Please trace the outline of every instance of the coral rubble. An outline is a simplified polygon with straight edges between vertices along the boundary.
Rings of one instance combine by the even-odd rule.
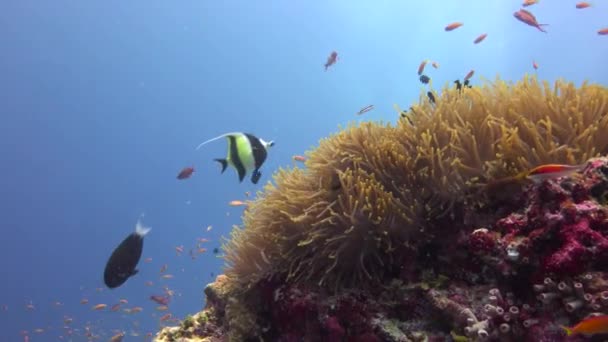
[[[597,156],[608,152],[608,89],[586,84],[579,88],[560,81],[553,89],[528,77],[513,86],[500,81],[490,85],[458,91],[445,89],[434,105],[423,99],[407,113],[408,118],[394,127],[369,123],[347,129],[321,142],[319,148],[309,154],[307,169],[281,170],[275,177],[276,185],[267,185],[264,193],[245,211],[243,228],[236,228],[226,246],[227,272],[206,288],[207,305],[203,312],[176,328],[166,328],[158,334],[157,341],[197,341],[204,338],[236,341],[560,341],[566,338],[562,325],[572,325],[589,315],[608,314],[608,190],[608,159]],[[533,183],[504,184],[496,181],[541,164],[585,162],[587,167],[579,174]],[[569,340],[585,340],[580,335]]]

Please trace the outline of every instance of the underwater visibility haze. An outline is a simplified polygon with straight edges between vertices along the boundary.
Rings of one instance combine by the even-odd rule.
[[[457,79],[462,94],[474,94],[471,101],[491,107],[490,90],[480,87],[499,78],[510,85],[523,79],[554,82],[562,79],[580,87],[587,81],[604,88],[608,83],[608,2],[601,1],[585,4],[575,1],[354,1],[115,1],[24,0],[4,2],[0,7],[0,111],[3,120],[0,126],[0,225],[2,229],[0,300],[0,341],[66,341],[111,340],[152,340],[163,327],[179,325],[206,305],[211,291],[202,291],[225,271],[224,246],[228,248],[229,278],[241,298],[274,271],[285,284],[312,283],[339,291],[344,286],[366,291],[381,277],[390,277],[384,252],[372,255],[386,261],[376,264],[361,256],[362,269],[343,270],[346,275],[322,276],[320,268],[333,270],[331,263],[320,266],[309,255],[319,255],[326,260],[353,248],[320,248],[300,254],[271,246],[256,255],[272,266],[243,265],[246,241],[257,247],[265,238],[279,246],[278,230],[249,239],[247,233],[231,233],[234,226],[243,227],[244,212],[278,173],[281,186],[266,190],[267,203],[291,203],[286,208],[269,210],[259,201],[251,208],[245,227],[282,221],[278,216],[304,204],[295,200],[298,195],[327,183],[331,191],[341,191],[360,180],[367,194],[383,204],[393,201],[373,184],[385,181],[364,165],[389,165],[381,159],[423,169],[420,163],[402,161],[424,152],[389,143],[396,131],[384,131],[369,122],[411,127],[401,121],[405,115],[415,127],[436,127],[438,136],[459,125],[423,121],[417,113],[430,113],[454,97]],[[509,165],[491,175],[539,181],[580,173],[592,167],[567,170],[565,164],[581,164],[607,150],[587,146],[603,140],[592,132],[588,139],[569,138],[555,144],[586,146],[563,155],[564,146],[524,162],[526,155],[514,153]],[[315,334],[290,328],[251,327],[252,335],[278,341],[391,341],[376,324],[371,331],[348,326],[343,315],[323,311],[322,327]],[[104,269],[114,249],[136,229],[137,223],[149,228],[135,273],[129,260],[128,274],[120,267],[119,285],[111,289],[104,284]],[[496,338],[502,332],[507,340],[518,340],[515,323],[505,333],[505,322],[479,320],[487,325],[442,327],[412,326],[410,330],[445,331],[445,340]],[[369,144],[364,135],[355,143],[333,143],[353,125],[377,134],[377,149],[358,155],[347,148]],[[247,341],[244,327],[225,318],[242,331],[206,328],[192,334]],[[429,188],[413,191],[455,194],[462,178],[447,176],[453,183],[441,185],[410,176]],[[384,223],[413,222],[407,205],[397,204],[378,211],[392,217]],[[597,132],[601,132],[608,109],[605,97],[589,95],[589,108],[599,111]],[[573,326],[587,317],[582,313],[555,321],[554,341],[567,336],[560,326]],[[314,210],[316,203],[344,203],[337,196],[316,201],[312,195],[306,205],[318,218],[333,210]],[[316,178],[305,172],[310,164],[345,171]],[[527,127],[549,120],[579,124],[536,111]],[[286,265],[278,250],[302,262],[300,266]],[[578,310],[582,304],[571,295],[564,299]],[[333,240],[324,230],[298,246],[309,245],[316,235]],[[608,321],[595,324],[601,329],[589,333],[608,332]],[[521,122],[505,113],[506,127]],[[328,144],[316,155],[305,152],[318,148],[321,140]],[[198,147],[201,143],[226,133],[236,133]],[[561,164],[561,168],[532,169],[543,164]],[[421,239],[408,235],[390,241]],[[416,340],[402,325],[403,336]],[[590,311],[608,314],[603,306]],[[570,129],[554,124],[554,131]],[[506,149],[491,152],[493,159]],[[357,165],[344,167],[349,159]],[[277,189],[290,189],[279,196]]]

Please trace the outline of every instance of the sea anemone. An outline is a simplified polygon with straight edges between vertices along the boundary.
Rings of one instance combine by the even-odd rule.
[[[432,105],[423,94],[418,105],[413,106],[395,126],[375,123],[352,125],[321,141],[319,147],[309,152],[305,169],[280,170],[274,175],[275,184],[269,183],[244,213],[244,227],[234,229],[231,238],[224,246],[228,265],[226,274],[237,289],[246,290],[263,279],[313,284],[331,289],[378,284],[393,276],[424,241],[431,241],[444,231],[462,224],[456,210],[477,194],[474,190],[494,179],[516,174],[538,165],[549,163],[577,164],[608,151],[608,90],[598,85],[584,84],[580,87],[563,81],[556,81],[553,87],[527,75],[523,80],[512,85],[500,80],[460,91],[445,87]]]

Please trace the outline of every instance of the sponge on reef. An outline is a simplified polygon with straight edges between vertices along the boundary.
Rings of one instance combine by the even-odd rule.
[[[365,123],[350,126],[321,141],[319,147],[309,153],[305,169],[281,169],[274,176],[275,184],[269,183],[244,213],[244,226],[235,228],[224,246],[227,264],[226,274],[237,289],[245,290],[267,278],[289,282],[301,282],[333,289],[377,284],[399,271],[404,259],[416,252],[419,242],[430,239],[443,229],[450,229],[444,220],[457,204],[465,204],[475,188],[497,178],[513,175],[539,165],[550,163],[578,164],[608,151],[608,88],[586,83],[579,87],[561,80],[552,85],[527,76],[515,84],[499,80],[476,87],[459,90],[445,87],[434,105],[422,93],[419,103],[410,108],[396,125]]]

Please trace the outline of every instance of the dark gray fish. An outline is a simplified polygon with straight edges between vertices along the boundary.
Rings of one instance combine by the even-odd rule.
[[[128,278],[138,273],[136,268],[141,256],[143,248],[143,240],[145,235],[149,232],[151,228],[143,226],[140,220],[138,220],[135,231],[122,241],[118,247],[116,247],[106,264],[104,272],[104,282],[107,287],[112,289],[120,286],[125,283]]]
[[[421,75],[419,78],[420,82],[424,84],[428,84],[430,80],[430,79],[431,78],[426,75]]]
[[[218,158],[213,159],[222,165],[222,173],[230,166],[234,167],[238,174],[239,180],[241,183],[248,172],[251,172],[251,181],[256,185],[261,177],[260,169],[267,157],[267,152],[270,147],[275,146],[273,141],[267,142],[248,133],[236,132],[223,134],[199,144],[198,149],[208,143],[224,137],[228,138],[228,153],[226,158]]]
[[[462,88],[462,83],[461,85],[460,80],[455,80],[454,82],[456,85],[457,90],[459,90],[459,92]]]
[[[427,95],[431,103],[435,104],[436,100],[434,95],[430,90],[429,92],[428,90]]]

